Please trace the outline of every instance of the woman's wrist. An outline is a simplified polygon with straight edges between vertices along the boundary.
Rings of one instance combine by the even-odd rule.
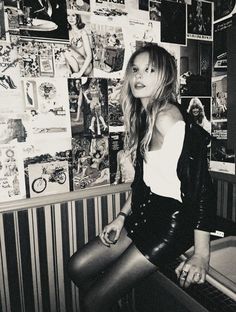
[[[124,218],[125,220],[127,216],[127,214],[121,211],[120,211],[117,216],[118,218],[120,216]]]

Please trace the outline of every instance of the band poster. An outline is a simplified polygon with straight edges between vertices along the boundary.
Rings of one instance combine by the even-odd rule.
[[[30,198],[120,183],[131,183],[134,172],[131,158],[124,145],[124,119],[120,99],[125,69],[130,55],[141,46],[154,43],[164,47],[175,57],[178,71],[179,101],[198,123],[212,135],[212,141],[209,147],[209,169],[235,175],[235,152],[227,148],[227,32],[232,25],[232,16],[236,10],[235,2],[227,1],[189,0],[176,1],[142,0],[44,0],[0,0],[0,169],[0,177],[1,201]]]

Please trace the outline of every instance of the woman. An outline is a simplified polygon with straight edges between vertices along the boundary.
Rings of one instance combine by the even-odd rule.
[[[199,125],[204,129],[210,133],[211,131],[211,124],[206,117],[204,107],[201,101],[198,97],[194,97],[190,100],[189,105],[187,110],[190,115],[192,115],[196,123]]]
[[[181,111],[176,101],[176,89],[177,73],[175,60],[166,50],[156,45],[148,45],[137,50],[131,57],[128,63],[124,81],[121,99],[124,111],[126,131],[126,139],[135,164],[135,176],[132,185],[132,192],[115,220],[106,226],[100,235],[72,256],[69,263],[69,273],[71,278],[80,289],[85,291],[82,304],[85,311],[108,311],[114,301],[118,299],[142,279],[163,265],[173,260],[184,252],[194,243],[194,254],[186,261],[181,263],[175,271],[182,287],[188,287],[191,283],[204,283],[209,261],[209,236],[212,199],[212,187],[210,178],[207,168],[206,147],[210,135],[193,122],[189,115]],[[88,281],[92,281],[87,290],[83,288]],[[103,273],[98,277],[98,272]]]
[[[92,52],[88,35],[85,29],[85,24],[83,23],[79,14],[75,14],[73,11],[67,10],[67,18],[69,29],[70,47],[65,51],[64,55],[71,74],[77,77],[85,76],[89,76],[91,74],[93,66],[92,65]]]

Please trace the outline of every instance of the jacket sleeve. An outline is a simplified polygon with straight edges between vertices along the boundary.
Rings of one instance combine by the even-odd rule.
[[[208,170],[207,153],[207,147],[204,145],[201,157],[201,166],[199,179],[199,183],[198,190],[199,188],[198,197],[198,201],[196,215],[196,224],[195,228],[204,231],[211,232],[215,230],[216,205],[216,196],[210,174]]]

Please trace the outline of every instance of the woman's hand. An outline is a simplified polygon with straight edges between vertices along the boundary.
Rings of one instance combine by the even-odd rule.
[[[186,288],[195,283],[200,284],[204,283],[206,276],[206,274],[209,268],[209,257],[205,257],[201,255],[193,254],[188,260],[181,262],[175,271],[179,280],[180,286]]]
[[[102,242],[105,246],[110,247],[111,244],[115,244],[118,240],[120,236],[121,231],[124,225],[124,217],[120,216],[119,215],[116,219],[106,226],[105,226],[103,230],[99,235],[100,238]]]

